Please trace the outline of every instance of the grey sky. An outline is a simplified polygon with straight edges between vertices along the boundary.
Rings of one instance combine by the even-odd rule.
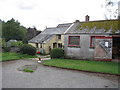
[[[20,22],[21,22],[21,24],[28,28],[28,27],[37,26],[35,27],[39,30],[44,30],[46,26],[49,27],[54,27],[58,25],[60,23],[70,23],[75,21],[76,20],[84,21],[85,19],[85,15],[87,15],[87,13],[90,17],[90,20],[103,20],[104,18],[104,13],[105,11],[102,7],[101,9],[101,5],[105,3],[105,0],[0,0],[0,11],[2,12],[0,15],[0,19],[7,21],[8,20],[12,18],[14,18]],[[116,2],[120,0],[112,0]]]

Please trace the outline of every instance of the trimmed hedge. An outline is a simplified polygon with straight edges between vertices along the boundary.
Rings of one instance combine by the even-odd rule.
[[[36,53],[36,48],[28,44],[25,44],[20,47],[20,51],[22,54],[35,55]]]
[[[55,48],[51,50],[50,55],[51,58],[64,58],[64,50],[60,48]]]

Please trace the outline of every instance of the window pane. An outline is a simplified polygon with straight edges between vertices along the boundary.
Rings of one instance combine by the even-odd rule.
[[[69,39],[69,44],[72,45],[79,45],[79,41],[80,37],[78,36],[70,36]]]

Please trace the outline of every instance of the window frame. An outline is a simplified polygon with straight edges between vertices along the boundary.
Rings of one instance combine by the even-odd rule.
[[[68,46],[80,46],[80,36],[68,36]],[[70,37],[79,37],[78,41],[79,43],[79,45],[71,45],[70,42]]]
[[[107,36],[109,37],[103,36],[90,36],[90,48],[94,48],[96,46],[94,45],[93,47],[92,42],[92,37],[94,37],[96,39],[111,39],[113,37]]]
[[[96,36],[90,36],[90,47],[92,48],[93,47],[94,49],[95,45],[92,45],[92,41],[93,43],[92,38],[94,38],[95,40]],[[95,44],[95,41],[94,42]]]

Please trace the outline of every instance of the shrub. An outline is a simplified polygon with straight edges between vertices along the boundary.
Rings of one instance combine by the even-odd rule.
[[[6,47],[6,42],[4,38],[0,38],[0,42],[1,44],[0,45],[2,45],[2,47]]]
[[[42,53],[38,51],[37,54],[41,54]]]
[[[51,50],[50,54],[51,58],[64,58],[64,50],[60,48],[55,48]]]
[[[18,41],[16,42],[11,42],[11,46],[22,46],[23,44],[23,42],[22,41]]]
[[[3,48],[4,52],[9,52],[10,51],[10,47],[5,47]]]
[[[40,51],[41,55],[45,55],[46,54],[44,49],[40,49]]]
[[[33,55],[37,54],[36,53],[36,48],[28,44],[25,44],[20,47],[20,52],[24,54]]]
[[[42,55],[46,55],[45,50],[44,49],[40,49],[37,53],[37,54]]]

